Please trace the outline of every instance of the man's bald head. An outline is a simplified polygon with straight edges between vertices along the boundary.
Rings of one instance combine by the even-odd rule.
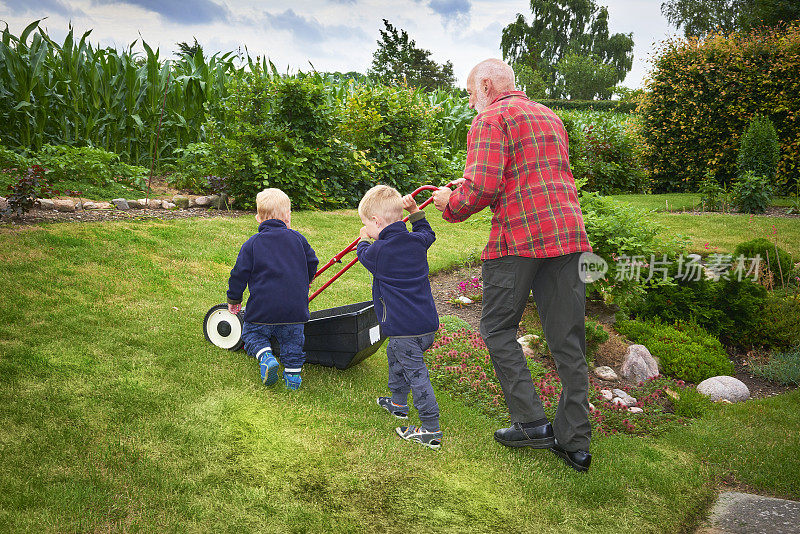
[[[467,89],[470,95],[470,107],[480,112],[500,94],[515,90],[515,76],[512,68],[507,64],[499,59],[491,58],[478,63],[471,71],[467,79]]]

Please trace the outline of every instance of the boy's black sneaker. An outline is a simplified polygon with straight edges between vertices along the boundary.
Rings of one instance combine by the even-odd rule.
[[[377,397],[377,404],[386,410],[391,414],[397,418],[402,419],[408,419],[408,405],[400,405],[396,404],[392,401],[390,397]]]
[[[399,436],[405,440],[415,442],[432,449],[437,450],[441,447],[443,433],[441,430],[435,431],[428,431],[422,427],[410,426],[404,426],[402,427],[397,427],[396,431]]]

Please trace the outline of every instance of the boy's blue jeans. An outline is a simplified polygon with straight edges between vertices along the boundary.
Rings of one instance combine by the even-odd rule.
[[[303,351],[304,339],[304,323],[290,324],[263,324],[249,323],[245,321],[243,325],[242,338],[247,353],[254,358],[258,357],[264,348],[271,348],[270,338],[275,337],[279,346],[279,358],[286,372],[293,373],[299,373],[307,357]]]
[[[407,405],[409,391],[411,393],[423,427],[428,430],[439,431],[439,407],[430,380],[428,370],[424,361],[424,352],[431,347],[434,340],[434,333],[420,336],[404,337],[390,337],[387,347],[387,354],[389,370],[388,385],[394,403],[400,405]]]

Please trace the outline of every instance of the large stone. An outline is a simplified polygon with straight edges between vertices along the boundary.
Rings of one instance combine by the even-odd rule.
[[[147,202],[147,207],[150,209],[158,209],[162,208],[162,201],[159,199],[149,199]]]
[[[96,209],[96,206],[94,202],[92,201],[87,201],[83,203],[82,207],[87,210]]]
[[[5,197],[0,197],[0,211],[3,211],[7,209],[8,207],[8,203]]]
[[[54,206],[57,211],[64,212],[75,212],[75,202],[69,199],[53,199]]]
[[[751,396],[748,388],[742,381],[730,376],[715,376],[702,381],[697,387],[697,391],[715,401],[721,401],[726,400],[732,402],[739,402],[747,400]]]
[[[642,413],[643,411],[643,409],[638,407],[632,406],[633,407],[629,407],[628,410],[631,413]]]
[[[174,209],[176,208],[176,204],[173,203],[166,200],[162,200],[162,208],[165,209]]]
[[[659,375],[658,364],[647,348],[643,345],[634,344],[628,347],[621,369],[622,376],[636,381],[643,381]]]
[[[472,304],[473,300],[469,298],[464,295],[462,295],[456,298],[456,299],[459,303],[466,304]]]
[[[210,205],[211,203],[210,197],[206,196],[200,196],[195,199],[195,205],[199,207],[206,207]]]
[[[601,366],[594,369],[594,372],[597,377],[603,380],[610,381],[615,381],[619,379],[616,373],[611,367],[607,366]]]
[[[613,400],[613,394],[611,390],[607,390],[605,389],[600,391],[600,393],[604,400],[609,401]]]
[[[187,209],[189,206],[189,198],[185,196],[181,195],[175,195],[172,200],[172,201],[178,208],[183,209]]]
[[[129,210],[131,207],[125,198],[116,198],[111,201],[118,210]]]
[[[127,202],[128,206],[132,209],[142,209],[143,205],[141,201],[139,200],[133,199],[129,199],[131,200],[127,200]]]
[[[221,199],[220,195],[213,194],[206,198],[210,199],[209,200],[209,206],[215,209],[219,209],[220,197]]]
[[[212,196],[212,204],[211,204],[214,209],[228,209],[228,198],[226,194],[222,193],[223,194]]]
[[[39,208],[43,210],[54,210],[55,208],[55,203],[50,199],[38,199]]]

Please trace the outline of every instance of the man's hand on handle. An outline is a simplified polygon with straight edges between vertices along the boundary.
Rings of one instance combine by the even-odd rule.
[[[450,196],[452,192],[448,187],[442,187],[433,193],[434,204],[437,209],[442,212],[446,209]],[[463,177],[453,181],[452,184],[458,186],[464,182],[465,178]]]
[[[228,308],[229,312],[235,315],[236,315],[240,312],[242,307],[241,303],[233,305],[234,304],[228,304]]]

